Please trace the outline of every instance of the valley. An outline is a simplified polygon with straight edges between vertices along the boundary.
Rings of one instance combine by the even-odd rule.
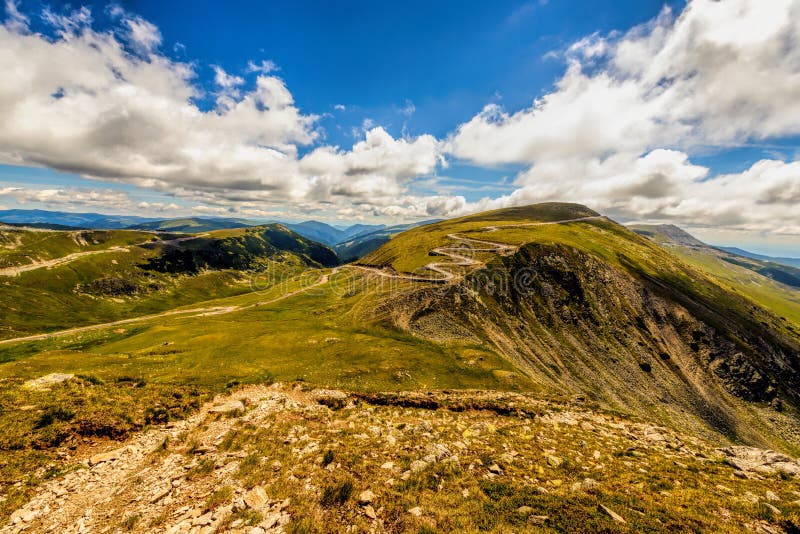
[[[580,531],[579,524],[616,532],[674,530],[789,531],[798,519],[800,486],[794,472],[736,472],[724,450],[739,445],[799,456],[800,334],[794,290],[787,287],[779,307],[748,287],[577,204],[541,204],[462,217],[407,229],[353,263],[342,265],[334,252],[279,225],[164,236],[117,233],[109,246],[45,257],[36,261],[56,263],[6,277],[0,289],[7,310],[23,299],[31,305],[5,316],[0,344],[1,428],[0,513],[11,520],[9,532],[44,528],[48,508],[69,506],[62,522],[47,527],[67,530],[108,520],[84,512],[100,507],[138,531],[215,527],[302,532],[328,520],[380,531],[430,529]],[[110,278],[163,284],[148,291],[102,292],[96,281]],[[349,480],[353,493],[331,508],[323,495]],[[139,490],[163,496],[140,510],[125,503]],[[245,496],[259,486],[269,497],[264,509],[247,505]],[[88,485],[99,490],[93,501],[73,500],[73,489]],[[412,466],[440,444],[448,456]],[[30,381],[52,375],[67,376],[39,390]],[[208,410],[236,401],[243,407],[228,415]],[[92,456],[111,449],[119,460],[92,463]],[[156,483],[164,478],[183,480],[167,492]],[[780,287],[762,273],[749,271],[765,287]],[[359,503],[359,494],[369,488],[380,500]],[[262,443],[266,429],[288,442]],[[572,509],[576,523],[565,522],[558,509]],[[389,435],[403,444],[395,451],[382,441]],[[80,309],[67,322],[57,310]],[[550,455],[567,462],[569,469],[551,465]]]

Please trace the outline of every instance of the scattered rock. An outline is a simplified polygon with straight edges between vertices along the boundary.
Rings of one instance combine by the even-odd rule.
[[[775,506],[769,503],[763,503],[763,506],[770,510],[771,513],[775,515],[781,515],[781,511]]]
[[[533,511],[533,508],[529,506],[521,506],[516,510],[518,514],[526,516],[530,515]]]
[[[51,373],[38,378],[27,381],[23,385],[24,388],[34,390],[43,390],[47,389],[51,386],[62,383],[74,378],[74,374]]]
[[[118,460],[120,456],[120,452],[121,451],[117,450],[110,451],[93,455],[89,460],[89,465],[93,467],[99,464],[116,460]]]
[[[418,517],[422,516],[422,510],[421,508],[417,506],[410,509],[408,511],[412,516]]]
[[[422,460],[414,460],[410,465],[410,470],[412,473],[416,473],[421,471],[427,468],[428,467],[428,463],[426,461]]]
[[[548,465],[555,468],[560,466],[563,462],[563,459],[559,457],[552,455],[548,455],[546,459]]]
[[[232,400],[213,407],[209,409],[209,413],[216,413],[229,414],[239,412],[244,412],[245,408],[244,404],[238,400]]]
[[[364,511],[365,515],[371,519],[376,519],[377,515],[374,509],[371,505],[367,505],[364,507]]]
[[[273,512],[266,515],[266,516],[259,525],[266,530],[272,529],[276,525],[277,525],[280,519],[281,515],[277,512]]]
[[[361,492],[359,496],[358,500],[360,504],[364,505],[372,503],[376,496],[371,490],[366,490]]]
[[[430,444],[426,450],[429,455],[433,456],[435,461],[440,461],[446,458],[451,454],[449,449],[445,445],[441,444]]]
[[[335,390],[319,389],[311,392],[310,395],[316,402],[330,408],[338,410],[346,406],[348,399],[348,395],[343,392]]]
[[[788,456],[774,451],[744,446],[733,446],[717,449],[717,451],[725,455],[727,461],[739,471],[748,472],[755,472],[765,474],[783,473],[794,476],[800,475],[800,463]]]
[[[247,492],[244,497],[244,500],[247,506],[258,511],[262,510],[269,504],[269,499],[264,489],[260,486],[256,486]]]
[[[381,469],[388,470],[392,470],[394,467],[394,462],[388,461],[381,465]]]
[[[626,523],[625,519],[621,516],[606,506],[601,504],[600,504],[598,508],[612,519],[617,522]]]

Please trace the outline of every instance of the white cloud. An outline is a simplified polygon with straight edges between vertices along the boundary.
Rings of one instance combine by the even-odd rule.
[[[408,117],[412,116],[416,112],[416,107],[411,100],[406,100],[404,106],[400,109],[400,113],[405,116]]]
[[[268,60],[247,69],[259,72],[251,86],[242,77],[215,66],[217,106],[212,110],[202,110],[194,101],[204,93],[194,83],[194,66],[167,58],[155,51],[161,40],[157,28],[115,6],[110,13],[131,31],[126,41],[117,37],[125,32],[101,32],[91,29],[92,13],[86,8],[68,14],[45,11],[45,16],[58,32],[56,36],[44,36],[10,23],[0,26],[0,143],[0,163],[44,166],[97,179],[126,182],[209,204],[237,205],[252,209],[291,204],[299,211],[368,202],[379,207],[393,204],[404,194],[406,181],[418,173],[431,173],[439,161],[440,144],[430,136],[394,139],[386,131],[366,122],[360,141],[349,151],[322,145],[301,159],[298,150],[320,139],[316,116],[300,112],[283,80],[269,74],[277,68]]]
[[[279,70],[279,68],[273,61],[267,60],[263,60],[257,63],[252,60],[248,62],[247,72],[254,73],[252,72],[257,72],[265,74]]]
[[[798,164],[764,160],[741,174],[710,176],[709,169],[691,163],[687,154],[707,145],[725,146],[800,133],[800,30],[800,1],[692,0],[678,17],[666,9],[654,20],[624,34],[590,35],[567,48],[568,70],[551,91],[535,101],[531,107],[510,113],[493,104],[461,126],[448,139],[448,151],[458,158],[481,165],[515,163],[530,166],[517,177],[518,190],[506,196],[467,205],[467,210],[547,200],[579,201],[619,217],[677,221],[688,223],[794,231],[800,224],[800,210],[790,208],[800,205]]]
[[[139,17],[127,17],[123,20],[128,27],[130,41],[137,50],[144,53],[149,53],[156,49],[162,42],[162,37],[159,30],[151,23]]]
[[[51,206],[73,206],[94,207],[131,206],[131,199],[126,193],[109,189],[67,188],[46,188],[40,189],[9,187],[0,188],[0,197],[10,198],[22,204],[33,203],[45,204]]]
[[[9,27],[17,31],[26,31],[29,23],[29,18],[19,11],[19,2],[16,0],[5,0],[5,7],[8,19],[6,23]]]
[[[665,9],[657,18],[628,32],[590,35],[563,49],[566,71],[552,89],[524,109],[508,110],[492,103],[442,141],[428,135],[394,137],[369,118],[352,131],[357,142],[350,148],[323,145],[318,116],[302,112],[272,61],[249,62],[244,75],[214,65],[214,108],[209,110],[196,103],[208,96],[197,82],[194,64],[178,62],[159,52],[163,40],[157,27],[115,5],[109,11],[120,27],[103,33],[92,28],[92,13],[85,8],[69,13],[45,10],[42,17],[54,28],[53,35],[33,34],[14,0],[6,0],[7,19],[0,32],[0,163],[43,166],[101,180],[132,183],[189,201],[198,212],[243,216],[320,210],[349,217],[417,218],[456,215],[478,210],[548,200],[578,201],[624,219],[670,220],[685,224],[722,225],[749,231],[797,232],[800,227],[800,162],[761,160],[742,173],[716,176],[689,157],[708,145],[724,146],[800,134],[800,0],[692,0],[678,16]],[[484,166],[515,164],[525,167],[514,180],[515,191],[503,196],[472,202],[442,187],[429,197],[413,193],[420,177],[430,177],[447,164],[442,155]],[[128,200],[143,209],[169,208],[170,204]],[[416,111],[412,101],[395,109],[408,117]],[[93,202],[123,202],[100,193]],[[60,195],[38,192],[42,200]],[[82,203],[93,199],[85,192]]]
[[[242,77],[228,74],[223,68],[215,65],[213,67],[215,74],[215,82],[219,87],[227,89],[237,87],[244,84],[244,80]]]

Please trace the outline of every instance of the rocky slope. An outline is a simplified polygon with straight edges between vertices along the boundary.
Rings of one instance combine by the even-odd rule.
[[[250,532],[472,532],[476,531],[607,532],[685,531],[744,532],[796,532],[800,508],[800,463],[774,452],[742,447],[715,449],[713,443],[590,408],[579,399],[559,404],[545,403],[527,395],[488,392],[361,394],[278,385],[248,387],[216,399],[187,420],[151,428],[122,443],[98,442],[76,451],[64,450],[62,473],[40,487],[31,501],[13,513],[1,532]]]
[[[709,436],[723,436],[731,441],[796,451],[800,438],[798,411],[800,404],[800,337],[792,325],[737,293],[727,289],[674,256],[611,221],[603,220],[566,228],[545,227],[513,253],[484,260],[486,265],[443,287],[423,287],[386,300],[378,312],[385,320],[420,336],[446,342],[486,343],[521,369],[547,394],[580,394],[605,406],[653,418]],[[509,233],[515,224],[495,225],[471,235],[506,243],[528,237]],[[396,258],[400,249],[396,242],[391,254]],[[374,256],[388,255],[380,249]]]

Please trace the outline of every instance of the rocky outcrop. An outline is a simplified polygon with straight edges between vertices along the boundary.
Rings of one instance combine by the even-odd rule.
[[[677,531],[793,532],[799,473],[796,461],[775,452],[735,446],[716,450],[706,441],[665,428],[587,409],[579,399],[554,405],[530,395],[486,391],[424,392],[360,395],[334,390],[308,390],[278,384],[271,386],[250,386],[210,402],[191,418],[135,434],[129,440],[65,459],[65,465],[77,465],[41,485],[28,503],[11,514],[0,533],[32,532],[120,532],[264,534],[297,531],[315,523],[332,532],[417,532],[426,525],[448,532],[454,523],[474,530],[525,531],[534,526],[566,532],[574,520],[598,530],[614,531],[616,524],[653,532],[668,527]],[[346,407],[328,407],[318,401],[334,397],[343,401]],[[222,413],[214,407],[231,406],[240,401],[245,409]],[[702,503],[687,499],[684,491],[702,494]],[[494,406],[514,407],[504,412],[485,409]],[[417,402],[421,395],[434,401],[426,405]],[[766,508],[776,519],[764,520]]]
[[[498,258],[451,286],[423,288],[386,301],[377,312],[397,325],[425,338],[484,344],[501,353],[543,389],[553,395],[581,395],[610,407],[650,417],[657,415],[674,425],[686,425],[698,432],[717,433],[754,445],[784,447],[800,442],[800,423],[788,413],[800,407],[797,397],[800,386],[800,344],[772,324],[779,320],[737,295],[727,292],[696,273],[682,273],[682,265],[646,272],[645,261],[620,258],[617,265],[590,253],[561,245],[528,244],[511,255]],[[754,425],[754,417],[768,425]],[[752,413],[762,411],[766,417]]]

